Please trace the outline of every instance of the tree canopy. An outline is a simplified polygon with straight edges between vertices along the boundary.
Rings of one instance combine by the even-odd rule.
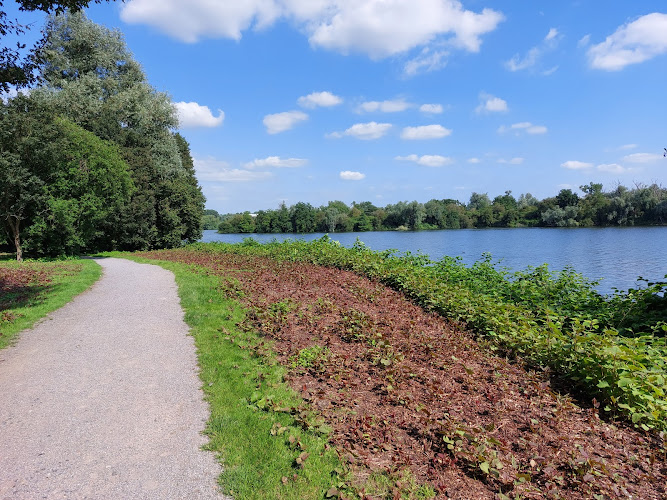
[[[19,254],[22,228],[26,237],[25,249],[37,255],[80,252],[105,249],[135,250],[178,246],[184,241],[197,241],[201,236],[201,223],[204,207],[204,197],[197,182],[188,143],[180,134],[174,132],[178,124],[175,109],[168,95],[153,88],[127,48],[120,32],[93,23],[82,13],[65,13],[50,16],[45,29],[45,38],[37,53],[39,86],[31,90],[29,97],[19,96],[2,105],[2,118],[7,125],[1,134],[3,159],[0,164],[3,186],[12,186],[14,195],[5,199],[1,214]]]
[[[34,71],[36,65],[35,56],[35,47],[28,54],[24,53],[27,45],[18,41],[12,48],[4,43],[0,46],[0,92],[8,92],[11,87],[24,87],[33,83],[36,78]],[[90,5],[91,0],[72,0],[52,1],[30,0],[16,0],[20,11],[35,11],[63,13],[66,9],[75,12]],[[0,40],[8,36],[20,36],[26,33],[29,27],[20,23],[19,19],[11,19],[3,9],[4,0],[0,0]],[[94,0],[95,3],[114,0]]]

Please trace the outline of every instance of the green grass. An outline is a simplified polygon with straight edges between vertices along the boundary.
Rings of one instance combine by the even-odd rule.
[[[62,307],[97,281],[102,273],[101,267],[93,260],[77,259],[78,260],[46,261],[27,261],[20,263],[13,261],[0,261],[0,278],[3,274],[3,270],[26,268],[49,273],[53,272],[52,281],[44,286],[36,284],[29,287],[26,294],[21,299],[15,300],[11,297],[3,296],[0,301],[9,305],[0,312],[5,319],[0,321],[0,350],[15,342],[20,332],[31,327],[38,321],[51,312]]]
[[[137,258],[128,254],[114,253],[109,255],[162,266],[175,274],[185,318],[197,346],[201,381],[212,413],[205,432],[211,440],[207,448],[218,455],[224,470],[220,479],[221,488],[236,499],[309,499],[324,498],[332,486],[339,486],[338,474],[345,475],[335,451],[327,446],[326,429],[318,424],[316,416],[307,410],[296,393],[283,382],[284,369],[277,362],[271,350],[255,332],[244,331],[237,326],[244,317],[244,311],[237,301],[226,298],[221,279],[196,266]],[[302,466],[296,460],[302,458]]]

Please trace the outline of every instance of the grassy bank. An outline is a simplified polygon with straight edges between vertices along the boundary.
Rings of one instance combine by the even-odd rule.
[[[308,410],[299,396],[283,382],[284,368],[277,363],[269,345],[256,332],[240,327],[246,316],[238,301],[228,293],[225,282],[205,268],[172,262],[149,260],[125,254],[107,254],[160,265],[175,274],[185,318],[196,343],[203,387],[211,412],[206,432],[210,439],[209,449],[219,455],[224,470],[220,480],[223,490],[238,500],[275,498],[288,499],[324,498],[327,492],[338,483],[337,475],[345,475],[335,451],[327,445],[327,431]]]
[[[665,283],[654,284],[644,289],[619,293],[610,299],[602,297],[593,290],[592,285],[572,271],[553,276],[540,267],[511,277],[486,261],[469,270],[452,258],[434,264],[423,256],[409,254],[398,256],[388,252],[374,252],[359,244],[348,250],[327,238],[311,242],[298,241],[261,245],[251,239],[240,245],[218,244],[198,244],[189,248],[204,252],[227,252],[239,254],[267,256],[279,260],[308,262],[348,270],[381,282],[403,293],[424,308],[461,323],[490,341],[491,348],[505,351],[535,367],[550,370],[555,378],[565,382],[573,391],[600,405],[605,414],[622,416],[635,425],[644,429],[667,430],[667,313],[667,299],[658,295],[666,289]]]
[[[101,267],[92,260],[57,260],[55,261],[28,261],[20,263],[13,261],[0,261],[0,349],[4,348],[16,339],[18,333],[33,326],[36,322],[51,312],[63,306],[92,285],[101,275]]]

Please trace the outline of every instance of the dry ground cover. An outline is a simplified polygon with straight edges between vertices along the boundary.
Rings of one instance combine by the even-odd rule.
[[[621,423],[614,424],[599,419],[596,400],[586,409],[551,389],[546,374],[531,372],[498,356],[458,326],[415,305],[397,292],[350,272],[301,263],[281,262],[264,257],[184,250],[145,253],[141,256],[204,266],[207,272],[221,277],[219,293],[239,298],[249,311],[242,327],[259,330],[267,340],[253,347],[259,355],[270,347],[288,369],[287,381],[308,403],[308,408],[285,408],[280,401],[249,401],[263,411],[291,412],[298,420],[302,412],[313,410],[322,418],[322,432],[330,432],[330,442],[348,462],[357,494],[364,499],[367,479],[379,471],[395,479],[390,498],[402,498],[402,478],[411,477],[432,487],[438,498],[628,498],[657,499],[667,497],[667,470],[664,440],[655,433],[638,432]],[[331,490],[329,495],[343,497],[350,492]],[[235,341],[228,335],[220,341]]]

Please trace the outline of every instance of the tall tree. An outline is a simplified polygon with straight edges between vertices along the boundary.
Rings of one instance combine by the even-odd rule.
[[[127,166],[115,144],[102,140],[71,122],[56,116],[50,108],[30,97],[18,96],[2,106],[0,116],[0,189],[2,196],[0,203],[0,213],[14,243],[18,261],[22,258],[24,247],[35,255],[70,254],[112,248],[116,246],[120,216],[133,190]]]
[[[11,87],[24,87],[34,83],[36,77],[33,71],[36,65],[35,56],[35,51],[44,40],[26,54],[27,45],[18,40],[12,48],[4,44],[0,45],[0,92],[8,92]],[[61,13],[66,9],[77,11],[88,6],[91,0],[61,0],[57,1],[39,0],[16,0],[20,11],[37,11]],[[29,26],[21,24],[19,20],[9,18],[3,8],[4,0],[0,0],[0,40],[9,35],[19,37],[25,34]],[[100,3],[104,0],[95,0],[95,3]]]
[[[120,146],[131,169],[132,177],[137,189],[123,216],[122,225],[124,232],[120,240],[120,247],[129,250],[179,246],[182,241],[194,241],[200,237],[204,198],[197,183],[187,141],[171,131],[178,125],[174,106],[167,95],[152,88],[147,81],[144,73],[127,48],[121,33],[98,25],[87,19],[83,13],[65,13],[50,18],[45,29],[46,40],[39,53],[42,88],[33,92],[35,97],[53,104],[59,112],[89,131]]]

